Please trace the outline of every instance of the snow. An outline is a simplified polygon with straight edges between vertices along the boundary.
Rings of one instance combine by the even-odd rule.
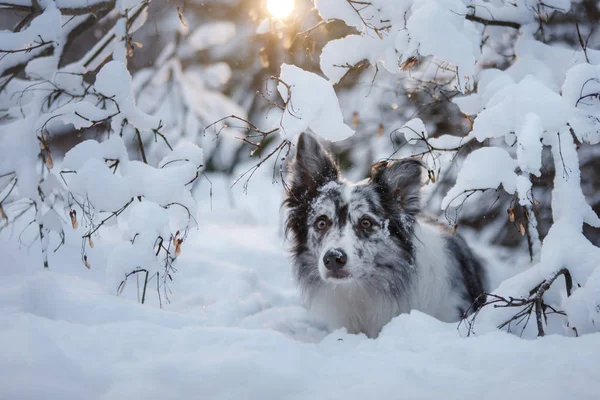
[[[423,122],[420,118],[414,118],[406,123],[400,130],[404,133],[405,140],[409,143],[414,143],[420,140],[427,139],[428,135],[427,131]]]
[[[105,211],[116,211],[129,201],[133,197],[128,182],[120,176],[113,174],[103,161],[95,158],[86,161],[73,177],[68,178],[68,186],[73,193],[77,193],[85,199],[89,200],[97,209]]]
[[[359,16],[348,2],[344,0],[315,0],[315,7],[324,21],[328,21],[336,19],[344,21],[347,25],[356,27],[358,30],[363,29],[363,24]]]
[[[314,3],[324,21],[339,19],[358,29],[360,35],[350,35],[327,43],[322,52],[320,63],[322,72],[335,84],[342,78],[349,67],[367,59],[372,67],[381,64],[389,71],[396,74],[400,73],[400,66],[405,64],[412,56],[434,56],[442,60],[455,77],[454,86],[462,92],[472,90],[477,59],[481,56],[480,43],[480,34],[473,22],[463,19],[468,10],[463,2],[456,0],[425,0],[421,1],[403,0],[377,0],[369,2],[348,2],[344,0],[321,0]]]
[[[148,130],[157,129],[161,124],[161,120],[154,116],[148,115],[136,107],[134,97],[132,91],[132,80],[125,64],[119,61],[110,61],[101,68],[96,77],[95,86],[97,91],[107,97],[114,101],[113,107],[107,107],[119,114],[111,119],[111,126],[114,132],[120,132],[123,125],[123,121],[133,124],[139,130]]]
[[[406,26],[410,34],[411,40],[416,40],[419,44],[419,53],[423,55],[434,55],[456,66],[458,79],[457,85],[459,90],[463,91],[472,86],[472,77],[474,73],[475,61],[480,54],[478,34],[472,22],[466,20],[461,16],[466,14],[466,7],[459,1],[449,0],[437,1],[415,1],[412,15],[408,21]],[[468,86],[465,81],[470,81]]]
[[[517,157],[521,171],[533,174],[538,177],[541,175],[542,157],[542,150],[543,146],[541,142],[544,130],[540,117],[534,113],[530,113],[524,116],[523,125],[516,130],[516,135],[518,143],[517,148]]]
[[[565,80],[562,86],[562,96],[569,104],[576,107],[575,113],[571,118],[569,122],[580,141],[586,141],[592,144],[597,144],[600,140],[600,132],[597,128],[595,122],[600,116],[598,109],[598,100],[593,93],[598,93],[600,89],[599,79],[600,75],[600,66],[585,63],[577,65],[567,71]]]
[[[10,54],[3,54],[0,60],[0,73],[4,73],[8,69],[28,60],[34,55],[38,55],[50,48],[59,47],[62,42],[61,15],[55,4],[52,2],[46,7],[42,13],[34,18],[29,26],[22,31],[16,33],[11,30],[0,30],[0,43],[2,43],[2,50],[12,50],[17,52]],[[19,51],[24,49],[31,49],[27,51]],[[49,43],[46,45],[41,45],[41,43]]]
[[[87,140],[82,142],[67,152],[63,160],[63,166],[65,169],[78,170],[90,159],[109,159],[118,160],[124,163],[128,160],[127,150],[121,138],[114,134],[112,137],[102,142],[98,142],[95,140]]]
[[[286,103],[285,111],[280,122],[281,133],[283,137],[291,140],[301,133],[309,129],[314,133],[326,139],[333,141],[342,140],[354,134],[353,130],[344,123],[336,94],[331,83],[315,74],[303,70],[293,65],[283,64],[281,68],[280,82],[278,86],[278,91]]]
[[[387,69],[392,72],[398,72],[398,58],[394,49],[393,36],[391,35],[386,36],[382,39],[376,36],[374,37],[366,35],[349,35],[340,39],[329,41],[323,49],[320,59],[320,65],[323,72],[330,80],[334,84],[339,82],[344,75],[348,72],[349,68],[364,60],[368,60],[372,66],[380,63]]]
[[[537,79],[530,75],[517,83],[508,84],[501,75],[492,79],[499,82],[490,82],[484,92],[495,90],[494,94],[489,97],[489,102],[484,100],[485,108],[478,116],[474,124],[472,133],[478,140],[482,141],[486,138],[507,135],[523,127],[529,114],[536,114],[540,116],[541,128],[546,131],[555,131],[566,124],[572,111],[572,107],[557,93],[551,90]],[[485,97],[480,91],[480,96]]]
[[[97,262],[88,271],[72,253],[78,251],[80,238],[73,232],[67,232],[67,245],[50,255],[51,270],[42,270],[38,252],[18,250],[18,243],[1,231],[0,248],[4,260],[0,282],[0,354],[0,394],[6,399],[111,399],[117,397],[140,398],[282,399],[325,398],[363,399],[372,397],[393,398],[504,399],[508,398],[595,399],[600,388],[595,348],[600,345],[600,333],[589,334],[575,340],[557,335],[529,341],[479,324],[478,336],[462,337],[454,324],[443,323],[418,312],[400,316],[391,321],[376,340],[338,330],[328,333],[301,308],[299,294],[293,283],[289,258],[278,222],[278,209],[260,198],[274,199],[273,205],[281,201],[281,190],[267,179],[251,183],[263,195],[244,198],[234,193],[234,207],[228,202],[227,181],[220,175],[211,175],[215,191],[211,210],[207,185],[199,186],[199,218],[204,222],[201,229],[193,231],[179,259],[172,287],[171,302],[158,309],[156,290],[147,294],[146,305],[139,304],[134,294],[137,282],[131,280],[121,298],[116,295],[116,285],[105,276],[103,263]],[[98,239],[94,252],[106,254],[116,240],[109,235]],[[141,208],[141,216],[152,211]]]
[[[442,210],[453,204],[461,204],[461,200],[465,199],[469,191],[475,190],[496,189],[501,185],[505,191],[511,194],[515,192],[517,175],[514,171],[517,166],[516,161],[503,149],[495,147],[485,147],[474,151],[468,155],[464,162],[461,170],[458,175],[455,186],[448,192],[442,202]]]
[[[204,162],[203,159],[203,150],[197,146],[190,142],[180,141],[172,152],[168,153],[159,163],[159,168],[164,168],[175,163],[190,162],[198,167],[198,168],[202,166]]]
[[[531,290],[566,267],[573,280],[572,295],[568,297],[562,276],[544,295],[544,303],[567,314],[552,313],[542,322],[548,337],[525,341],[496,327],[516,313],[514,309],[487,306],[477,317],[474,337],[465,337],[465,325],[445,324],[417,312],[395,318],[375,341],[340,330],[329,332],[303,309],[293,280],[280,212],[283,190],[272,182],[272,164],[260,168],[250,184],[248,197],[229,191],[232,177],[248,170],[257,160],[240,161],[230,176],[201,174],[205,162],[222,171],[236,165],[241,128],[224,119],[201,137],[203,127],[230,114],[247,119],[244,85],[227,96],[220,91],[233,75],[226,62],[198,66],[197,51],[206,51],[225,61],[223,46],[246,34],[231,22],[200,23],[189,33],[172,13],[180,43],[167,38],[159,57],[132,78],[128,69],[127,37],[145,22],[146,11],[128,27],[127,17],[148,4],[139,0],[118,0],[111,15],[114,22],[83,58],[59,67],[66,38],[88,15],[62,15],[83,4],[80,0],[41,0],[38,13],[17,32],[0,31],[0,73],[23,63],[25,71],[7,79],[0,98],[4,112],[0,136],[1,259],[0,278],[0,399],[43,398],[323,398],[597,398],[600,387],[595,349],[600,343],[600,249],[583,236],[583,226],[600,227],[600,219],[583,195],[578,146],[600,143],[598,102],[600,51],[549,40],[536,22],[571,9],[571,1],[431,0],[314,1],[316,11],[325,21],[343,20],[354,33],[325,44],[319,61],[323,77],[288,64],[281,65],[280,81],[266,83],[278,91],[286,105],[258,123],[262,129],[280,128],[281,140],[290,140],[307,130],[335,142],[355,134],[345,122],[358,109],[357,130],[383,135],[348,155],[356,174],[374,158],[389,156],[389,139],[382,134],[385,110],[402,108],[419,81],[440,84],[433,96],[457,90],[466,95],[453,100],[474,125],[467,137],[427,134],[436,124],[416,118],[396,122],[409,145],[400,154],[407,155],[422,150],[424,138],[433,149],[424,158],[446,177],[441,168],[454,162],[457,148],[476,138],[483,145],[464,159],[455,185],[442,201],[442,208],[461,206],[473,190],[503,189],[522,205],[533,262],[509,275],[497,259],[490,260],[493,293],[510,298],[528,297]],[[534,177],[543,177],[543,148],[549,149],[553,164],[552,225],[541,242],[532,190]],[[347,88],[338,84],[352,66],[366,59],[371,66],[369,74],[391,78]],[[50,163],[56,144],[73,146],[59,137],[63,131],[95,128],[98,140],[83,141]],[[502,27],[490,27],[464,19],[467,15],[522,24],[498,41]],[[252,32],[284,34],[284,24],[266,19]],[[469,238],[478,253],[491,256],[490,239],[476,240],[481,231]],[[505,329],[532,339],[539,333],[532,322],[522,331],[510,325]],[[91,85],[83,76],[98,71]],[[144,161],[130,160],[128,152],[139,155]],[[89,0],[84,6],[103,4],[103,0]],[[23,210],[25,218],[15,222],[12,218]],[[424,191],[433,194],[439,186],[430,185]],[[341,106],[335,90],[344,91]],[[49,43],[33,49],[41,39]]]

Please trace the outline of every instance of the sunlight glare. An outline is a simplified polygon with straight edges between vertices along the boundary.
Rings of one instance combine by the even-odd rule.
[[[294,8],[294,0],[267,0],[267,8],[271,15],[276,18],[280,19],[284,19],[290,15]]]

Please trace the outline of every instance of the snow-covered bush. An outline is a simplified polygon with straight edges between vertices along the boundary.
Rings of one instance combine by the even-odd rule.
[[[35,234],[41,245],[44,266],[48,268],[48,253],[51,240],[63,245],[67,228],[82,232],[81,263],[89,268],[95,264],[87,253],[104,230],[117,225],[117,243],[109,257],[107,278],[113,290],[123,292],[128,275],[144,270],[147,280],[156,278],[156,287],[164,289],[174,270],[173,264],[191,227],[195,225],[195,205],[190,192],[204,165],[203,146],[213,153],[213,140],[203,140],[199,134],[205,126],[225,115],[244,111],[219,91],[232,73],[226,63],[189,63],[197,53],[230,40],[234,32],[231,23],[203,24],[189,33],[180,11],[172,7],[179,29],[177,37],[169,38],[152,67],[140,70],[132,75],[128,67],[129,61],[144,45],[132,36],[146,22],[150,1],[144,0],[54,2],[56,1],[4,2],[1,7],[15,14],[25,13],[21,20],[11,19],[10,30],[0,31],[0,108],[2,112],[0,127],[0,230],[17,226]],[[102,25],[104,33],[99,29],[91,35],[85,30]]]
[[[195,216],[196,205],[190,193],[190,187],[198,177],[203,163],[202,149],[190,143],[181,143],[161,161],[156,168],[139,161],[129,161],[122,139],[114,134],[110,139],[100,143],[90,140],[80,143],[66,154],[60,174],[66,184],[68,192],[66,203],[73,227],[77,229],[81,221],[85,232],[82,236],[82,260],[87,268],[91,268],[87,253],[88,248],[93,248],[94,238],[103,227],[112,225],[118,220],[124,228],[123,237],[128,240],[116,245],[109,256],[106,276],[110,287],[118,287],[121,294],[124,290],[128,276],[145,272],[145,284],[141,296],[142,304],[145,299],[146,285],[149,279],[155,279],[160,302],[160,290],[168,300],[167,282],[175,270],[173,263],[181,251],[181,247],[188,234],[189,228],[196,223]]]

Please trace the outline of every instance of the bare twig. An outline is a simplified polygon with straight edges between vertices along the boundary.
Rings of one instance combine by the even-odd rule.
[[[35,44],[30,45],[24,48],[18,49],[0,49],[0,53],[3,54],[0,58],[1,61],[5,57],[10,54],[21,53],[29,53],[37,49],[54,43],[54,41],[46,41],[39,36],[38,35],[39,41],[34,41]]]
[[[507,326],[509,331],[512,323],[519,324],[524,323],[522,327],[521,334],[526,327],[532,313],[535,313],[538,332],[538,337],[545,336],[544,323],[547,314],[546,309],[550,309],[555,314],[565,315],[563,311],[558,311],[552,307],[547,305],[543,301],[543,296],[556,280],[559,276],[564,276],[567,296],[571,295],[573,283],[571,275],[567,268],[563,268],[535,287],[529,292],[529,296],[521,298],[508,297],[508,298],[491,293],[485,293],[481,295],[487,298],[486,302],[481,305],[473,314],[468,317],[480,300],[480,296],[465,313],[459,325],[466,322],[468,331],[468,335],[474,333],[475,320],[478,314],[484,307],[491,306],[495,308],[520,308],[520,310],[510,318],[498,326],[499,330]]]

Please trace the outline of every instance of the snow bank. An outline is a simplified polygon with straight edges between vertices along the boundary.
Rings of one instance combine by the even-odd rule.
[[[469,338],[461,337],[454,324],[445,324],[418,312],[399,316],[386,326],[378,339],[371,340],[362,335],[350,335],[341,330],[326,334],[318,322],[309,318],[299,304],[299,297],[292,280],[290,266],[275,224],[261,225],[236,222],[223,223],[220,213],[211,214],[208,203],[202,204],[205,226],[190,237],[190,245],[182,255],[170,303],[159,309],[153,292],[145,305],[115,296],[115,291],[103,288],[102,277],[82,268],[62,250],[52,255],[61,267],[39,272],[37,256],[18,251],[16,244],[1,237],[0,249],[7,262],[0,272],[0,306],[3,317],[0,322],[0,396],[13,400],[38,398],[70,400],[81,399],[147,398],[276,399],[337,398],[364,400],[375,395],[384,398],[506,399],[511,397],[596,399],[600,386],[595,349],[600,345],[600,334],[592,334],[575,340],[555,335],[531,342],[497,330]],[[273,208],[253,209],[257,217],[273,214]],[[78,247],[77,237],[71,237],[67,246]],[[273,188],[265,192],[277,197]],[[220,178],[211,176],[218,186]]]

